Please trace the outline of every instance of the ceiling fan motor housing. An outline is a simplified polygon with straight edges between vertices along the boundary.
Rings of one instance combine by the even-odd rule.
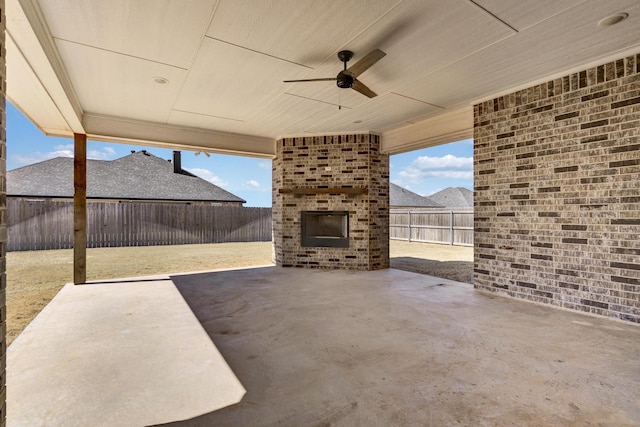
[[[351,76],[345,73],[341,72],[337,75],[336,82],[338,87],[343,88],[351,88],[353,84],[354,80]]]

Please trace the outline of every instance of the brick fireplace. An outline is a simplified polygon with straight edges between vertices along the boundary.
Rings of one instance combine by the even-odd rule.
[[[274,261],[278,266],[287,267],[363,270],[375,270],[389,267],[389,156],[380,152],[380,136],[373,134],[357,134],[310,137],[284,138],[276,141],[276,157],[273,162],[273,219]]]

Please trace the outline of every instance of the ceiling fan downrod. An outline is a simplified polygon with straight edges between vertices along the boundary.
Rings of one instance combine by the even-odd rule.
[[[343,50],[338,53],[338,58],[344,63],[344,67],[342,71],[338,74],[336,79],[336,83],[338,87],[347,89],[352,87],[354,80],[352,76],[347,73],[347,63],[353,56],[353,52],[348,50]]]

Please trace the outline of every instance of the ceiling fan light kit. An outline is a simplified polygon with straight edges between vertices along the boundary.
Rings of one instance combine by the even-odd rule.
[[[335,81],[338,87],[344,89],[353,89],[362,94],[370,98],[377,96],[377,94],[356,78],[372,66],[387,54],[379,49],[375,49],[350,67],[347,68],[347,63],[353,58],[354,52],[347,50],[340,51],[337,56],[339,60],[343,62],[343,70],[334,78],[303,79],[301,80],[285,80],[284,83],[325,81]]]

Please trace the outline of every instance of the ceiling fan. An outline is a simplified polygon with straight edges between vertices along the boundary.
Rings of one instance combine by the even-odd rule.
[[[356,78],[385,56],[387,54],[379,49],[375,49],[351,66],[347,68],[347,63],[354,55],[352,51],[346,50],[340,51],[337,56],[344,64],[344,69],[338,73],[337,77],[331,78],[322,78],[295,80],[285,80],[284,83],[301,82],[330,81],[336,81],[338,87],[346,89],[350,88],[370,98],[378,95],[370,89]]]

